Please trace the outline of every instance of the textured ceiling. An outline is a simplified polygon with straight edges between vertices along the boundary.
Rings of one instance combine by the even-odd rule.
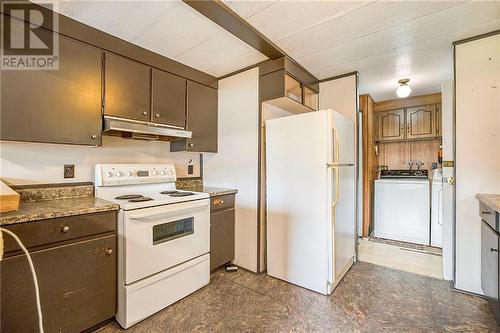
[[[259,62],[268,58],[263,55],[236,37],[180,1],[122,1],[60,1],[58,11],[62,14],[162,55],[217,77]]]
[[[452,46],[453,41],[498,29],[500,29],[500,2],[413,1],[248,1],[224,0],[227,5],[317,77],[322,79],[358,70],[360,74],[360,93],[370,93],[377,101],[396,98],[395,91],[398,79],[409,76],[414,95],[440,91],[440,83],[453,79]]]

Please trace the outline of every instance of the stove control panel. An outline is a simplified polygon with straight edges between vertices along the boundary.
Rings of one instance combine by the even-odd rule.
[[[95,166],[95,186],[102,186],[125,185],[140,184],[176,182],[176,177],[175,166],[171,164],[99,164]]]

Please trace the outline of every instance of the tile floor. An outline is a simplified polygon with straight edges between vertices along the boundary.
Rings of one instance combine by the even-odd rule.
[[[257,275],[241,270],[236,273],[226,273],[223,269],[213,273],[209,285],[127,330],[134,333],[145,332],[157,333],[162,332],[500,332],[489,310],[487,302],[481,298],[451,291],[448,282],[424,276],[361,262],[354,265],[334,291],[331,296],[327,297],[264,275]],[[122,331],[117,324],[111,324],[98,333],[113,333]]]

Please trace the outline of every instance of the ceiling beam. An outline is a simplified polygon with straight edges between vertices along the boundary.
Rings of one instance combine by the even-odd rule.
[[[210,1],[188,0],[184,0],[185,3],[212,21],[217,24],[269,58],[274,59],[284,56],[286,54],[267,38],[225,5],[220,0]]]

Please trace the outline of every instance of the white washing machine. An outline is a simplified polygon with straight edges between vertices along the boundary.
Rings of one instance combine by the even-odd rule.
[[[430,217],[430,185],[428,179],[414,179],[410,178],[392,179],[383,178],[375,181],[375,189],[374,236],[381,238],[404,241],[418,244],[429,245],[430,237],[429,227]]]
[[[432,246],[442,248],[442,232],[443,210],[443,196],[442,169],[435,169],[432,174],[431,191],[431,240],[430,245]]]

